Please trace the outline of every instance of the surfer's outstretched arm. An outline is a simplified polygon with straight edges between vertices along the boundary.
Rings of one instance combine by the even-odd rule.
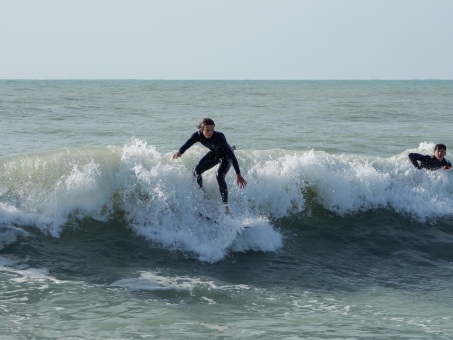
[[[236,182],[240,188],[245,188],[247,184],[247,181],[242,176],[240,173],[237,173],[236,176]]]
[[[425,160],[426,156],[416,153],[410,153],[409,152],[408,157],[410,161],[416,168],[421,169],[421,167],[418,162],[418,161],[422,161]]]

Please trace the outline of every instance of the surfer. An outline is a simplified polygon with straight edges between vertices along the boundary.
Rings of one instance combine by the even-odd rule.
[[[450,169],[452,165],[451,162],[444,158],[446,154],[446,146],[443,144],[436,144],[434,150],[434,155],[432,156],[426,155],[422,155],[418,153],[409,153],[408,156],[411,162],[416,168],[421,169],[433,170],[442,169],[446,170]]]
[[[236,182],[240,188],[244,188],[247,184],[246,180],[242,177],[237,159],[232,148],[227,142],[224,134],[215,130],[215,124],[213,120],[209,118],[204,118],[202,122],[198,125],[198,131],[194,132],[191,136],[176,153],[173,154],[173,160],[181,157],[187,149],[197,142],[199,142],[210,150],[198,163],[195,167],[192,172],[200,188],[202,187],[202,173],[219,164],[216,177],[219,187],[221,198],[224,205],[225,213],[229,215],[230,211],[228,205],[228,190],[225,177],[232,165],[236,173]]]

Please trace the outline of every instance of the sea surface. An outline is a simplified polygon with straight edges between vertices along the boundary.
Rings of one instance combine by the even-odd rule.
[[[453,171],[420,171],[413,167],[406,156],[410,152],[432,154],[435,143],[447,144],[447,159],[453,160],[453,139],[450,120],[453,112],[453,81],[150,81],[0,80],[0,339],[453,339]],[[234,182],[234,170],[227,175],[232,216],[223,215],[214,169],[204,173],[204,189],[197,189],[190,171],[207,150],[196,144],[176,161],[171,157],[195,130],[202,118],[211,117],[231,145],[236,145],[236,155],[248,186],[241,190]]]

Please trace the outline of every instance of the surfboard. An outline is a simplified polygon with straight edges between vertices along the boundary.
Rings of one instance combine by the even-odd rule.
[[[196,208],[195,213],[197,218],[204,223],[212,224],[215,228],[231,230],[236,232],[237,236],[241,235],[243,231],[251,227],[245,221],[242,214],[236,215],[230,209],[230,214],[226,214],[224,211],[224,206],[220,202],[209,200],[203,200]]]
[[[209,216],[198,211],[198,217],[204,221],[211,223],[217,227],[222,227],[226,226],[227,228],[235,231],[236,232],[236,236],[240,236],[244,231],[250,228],[252,228],[248,225],[244,225],[243,220],[242,222],[240,218],[229,215],[226,216],[227,218],[222,217],[216,218],[212,216]],[[229,220],[228,217],[232,217],[232,220]]]
[[[208,216],[204,214],[199,211],[198,212],[198,217],[202,219],[206,220],[215,224],[218,224],[219,223],[218,220],[212,217]]]

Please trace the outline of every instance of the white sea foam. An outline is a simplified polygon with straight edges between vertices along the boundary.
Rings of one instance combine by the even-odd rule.
[[[133,278],[121,279],[111,284],[111,286],[127,288],[131,290],[181,290],[192,291],[197,288],[202,287],[206,288],[208,290],[219,290],[223,289],[232,290],[247,290],[251,287],[241,284],[232,285],[219,283],[209,279],[195,278],[193,277],[169,276],[153,272],[147,271],[145,272],[141,272],[138,278]]]
[[[33,225],[57,238],[68,221],[87,217],[105,221],[120,211],[133,233],[169,248],[193,252],[206,261],[216,261],[225,257],[231,249],[274,251],[281,247],[282,237],[274,228],[269,219],[304,213],[307,207],[307,196],[328,211],[341,215],[376,209],[387,209],[410,216],[421,221],[453,215],[453,187],[450,171],[420,171],[414,168],[407,159],[407,153],[412,151],[425,152],[433,147],[433,143],[422,143],[419,148],[386,158],[349,154],[333,154],[315,150],[287,151],[279,149],[264,151],[237,150],[243,173],[249,184],[245,189],[238,189],[231,171],[227,176],[230,192],[230,206],[234,212],[233,218],[223,216],[214,169],[205,173],[203,190],[198,189],[191,175],[191,169],[205,151],[196,145],[182,158],[173,161],[170,154],[160,153],[155,147],[140,140],[135,140],[121,148],[68,149],[27,156],[18,156],[2,160],[4,170],[0,178],[0,192],[3,198],[0,208],[0,221],[4,224]],[[238,238],[237,230],[252,224],[253,233],[246,231]],[[199,218],[198,212],[214,217],[217,223]]]

